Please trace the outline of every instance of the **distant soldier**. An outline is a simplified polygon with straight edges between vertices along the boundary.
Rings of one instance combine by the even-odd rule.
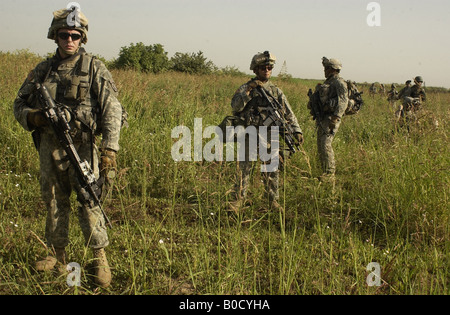
[[[47,209],[46,231],[45,235],[48,247],[54,250],[56,257],[50,256],[36,263],[36,269],[40,271],[56,268],[63,271],[67,262],[65,247],[69,244],[69,216],[71,209],[70,197],[72,190],[76,190],[79,203],[78,215],[81,228],[87,245],[94,250],[96,283],[103,288],[109,286],[111,281],[111,273],[104,249],[109,243],[104,217],[99,206],[92,207],[83,202],[74,168],[43,113],[36,85],[42,83],[63,113],[70,126],[74,146],[81,159],[89,162],[96,178],[105,177],[116,169],[116,153],[119,149],[119,140],[123,114],[121,105],[117,99],[117,89],[110,73],[102,62],[86,52],[81,46],[88,42],[88,20],[78,7],[74,6],[70,9],[63,9],[55,12],[47,37],[57,44],[56,55],[42,62],[30,73],[20,89],[14,104],[14,115],[26,131],[33,131],[33,136],[40,160],[40,181],[42,196]],[[95,138],[102,135],[100,151],[101,152],[100,167]]]
[[[422,77],[420,76],[416,76],[414,80],[415,85],[411,87],[410,94],[409,96],[415,99],[417,99],[419,100],[419,104],[422,105],[426,100],[427,99],[425,90],[423,86],[423,84],[424,82]]]
[[[422,87],[423,83],[423,78],[420,76],[416,76],[414,80],[414,86],[410,87],[405,87],[400,93],[402,103],[396,113],[396,116],[400,126],[406,123],[409,130],[409,122],[416,120],[416,112],[420,110],[422,105],[426,100],[426,94],[424,88]]]
[[[320,107],[320,115],[315,115],[317,130],[317,141],[319,157],[323,171],[322,180],[333,179],[336,169],[335,157],[332,143],[341,123],[341,120],[347,110],[349,102],[348,87],[346,82],[340,75],[342,65],[340,61],[336,59],[330,59],[323,57],[322,62],[326,79],[324,83],[317,86],[316,89],[321,100],[317,100],[321,105],[308,103],[308,107],[311,109],[314,107]]]
[[[375,83],[374,83],[370,86],[369,91],[369,95],[372,96],[372,97],[378,93],[378,89]]]
[[[270,80],[276,60],[274,55],[267,51],[265,52],[256,54],[252,59],[250,69],[255,73],[256,77],[243,85],[237,90],[232,99],[231,104],[234,116],[238,116],[244,123],[244,127],[255,126],[258,131],[258,146],[261,138],[260,131],[260,127],[265,125],[269,112],[270,103],[261,93],[260,88],[271,98],[275,99],[284,109],[285,115],[284,119],[288,122],[294,131],[296,140],[299,145],[303,143],[302,131],[299,125],[296,117],[284,93],[275,85]],[[245,161],[238,161],[238,177],[237,182],[234,188],[234,195],[235,201],[230,203],[231,210],[238,211],[247,196],[251,172],[255,163],[249,159],[249,141],[245,142]],[[275,171],[269,172],[264,174],[269,201],[272,209],[282,210],[278,202],[279,198],[279,168]],[[269,135],[266,140],[269,144],[271,139]],[[283,158],[288,158],[285,154]]]
[[[398,99],[398,94],[399,94],[397,90],[396,89],[396,85],[392,83],[391,88],[388,92],[387,97],[388,95],[387,100],[388,100],[390,105],[393,106]]]
[[[403,102],[405,95],[409,95],[410,94],[411,84],[411,80],[407,80],[405,83],[405,85],[400,91],[398,94],[398,100],[402,101],[401,102],[401,105],[400,103],[397,110],[395,113],[395,117],[398,123],[399,121],[400,123],[400,118],[405,116],[404,115],[403,106]]]
[[[381,84],[380,87],[380,94],[384,96],[385,94],[386,96],[386,90],[384,84]]]
[[[409,89],[411,88],[411,80],[407,80],[405,83],[405,87],[401,90],[400,91],[398,95],[398,99],[404,99],[402,98],[406,95],[405,94],[409,93]]]

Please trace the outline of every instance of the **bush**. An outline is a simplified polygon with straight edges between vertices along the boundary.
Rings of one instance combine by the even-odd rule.
[[[248,76],[247,74],[239,70],[237,67],[233,66],[227,66],[224,68],[222,68],[216,72],[216,73],[220,75],[237,76]]]
[[[207,61],[207,58],[203,56],[203,52],[199,51],[198,53],[190,53],[192,54],[178,52],[171,58],[172,66],[172,70],[180,72],[183,72],[191,74],[210,74],[216,71],[217,68],[212,61]]]
[[[133,69],[137,71],[160,73],[169,70],[170,66],[169,58],[162,45],[158,44],[146,46],[141,42],[136,44],[132,44],[128,47],[122,47],[118,58],[115,63],[115,67],[119,69]]]

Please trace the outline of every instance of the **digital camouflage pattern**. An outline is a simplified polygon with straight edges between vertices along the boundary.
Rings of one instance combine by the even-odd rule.
[[[262,97],[256,89],[252,89],[250,85],[254,79],[242,85],[237,91],[232,98],[231,104],[233,115],[238,116],[245,122],[245,127],[250,126],[254,126],[257,128],[262,125],[268,114],[267,109],[270,105],[266,99]],[[251,171],[255,163],[249,159],[249,146],[247,137],[246,146],[246,153],[245,160],[238,162],[239,173],[237,183],[234,188],[237,199],[246,197],[249,185]],[[269,80],[261,86],[276,98],[281,105],[285,107],[286,117],[287,122],[290,123],[295,133],[303,133],[289,103],[286,97],[282,91]],[[266,190],[269,196],[269,201],[275,201],[279,199],[279,171],[264,173],[266,184]],[[269,145],[271,141],[269,131],[267,141]],[[284,152],[286,158],[288,151]],[[274,139],[274,141],[279,141],[279,139]]]
[[[275,65],[276,61],[276,57],[268,51],[263,52],[265,53],[259,53],[255,55],[252,59],[250,67],[250,70],[254,71],[258,66],[267,65]]]
[[[323,57],[322,60],[322,65],[325,67],[330,67],[336,70],[341,70],[342,68],[342,64],[339,60],[331,58],[332,59],[329,59],[325,57]]]
[[[403,88],[399,94],[399,98],[403,102],[399,106],[395,114],[396,119],[400,127],[406,124],[409,129],[409,123],[414,121],[417,119],[416,112],[420,110],[423,102],[427,100],[425,89],[417,81],[418,78],[421,80],[420,83],[424,83],[422,77],[416,77],[415,85],[411,86],[408,85]]]
[[[53,18],[47,37],[49,39],[56,40],[58,29],[73,29],[79,31],[82,35],[82,43],[86,44],[88,40],[88,20],[84,14],[75,7],[73,7],[72,10],[67,9],[63,9],[53,12]],[[73,13],[77,17],[73,17],[74,21],[71,21],[71,25],[68,24],[67,17]]]
[[[27,116],[32,109],[37,109],[41,106],[38,101],[35,84],[42,81],[56,102],[63,107],[71,128],[74,144],[82,160],[88,160],[97,178],[99,174],[98,165],[98,150],[95,145],[94,137],[102,135],[100,151],[108,149],[116,152],[120,149],[119,144],[120,132],[122,124],[122,107],[117,98],[117,89],[110,73],[102,62],[86,53],[81,47],[78,53],[66,59],[61,60],[57,51],[54,57],[39,64],[29,75],[23,84],[14,103],[14,113],[17,120],[26,131],[33,131],[33,127],[28,125]],[[70,207],[70,192],[75,188],[74,171],[66,158],[66,154],[50,127],[41,127],[34,131],[40,158],[40,180],[42,195],[48,210],[46,233],[47,242],[53,247],[64,247],[68,242],[68,227]],[[108,245],[108,239],[104,219],[98,207],[89,208],[80,204],[79,211],[79,221],[87,243],[94,248],[101,248]]]
[[[413,86],[412,86],[405,96],[409,96],[413,98],[417,98],[421,100],[420,101],[421,103],[426,101],[427,99],[426,93],[424,88],[423,87],[416,84]]]
[[[324,173],[333,174],[335,173],[336,169],[335,157],[332,143],[336,134],[340,127],[341,119],[344,115],[349,103],[347,85],[346,81],[337,74],[335,74],[328,78],[319,88],[319,93],[322,104],[324,104],[322,117],[316,120],[317,130],[317,138],[318,152],[322,167]],[[335,122],[331,121],[333,116],[338,118]]]

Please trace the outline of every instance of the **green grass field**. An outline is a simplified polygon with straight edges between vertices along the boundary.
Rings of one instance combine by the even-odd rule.
[[[335,188],[316,179],[321,173],[318,162],[314,123],[306,109],[308,89],[317,83],[311,80],[274,80],[287,96],[297,116],[305,137],[304,151],[292,156],[281,176],[281,202],[285,207],[285,213],[269,213],[261,175],[255,171],[250,192],[252,202],[239,216],[226,210],[227,199],[236,174],[236,162],[173,162],[171,148],[176,139],[171,139],[171,129],[184,124],[193,130],[194,118],[203,118],[203,127],[219,124],[231,111],[230,100],[236,90],[248,77],[196,76],[174,73],[156,75],[114,70],[112,74],[120,91],[120,100],[129,113],[129,128],[123,130],[118,161],[120,170],[112,193],[104,208],[115,226],[109,231],[110,243],[107,252],[113,274],[113,284],[107,289],[97,289],[89,276],[92,254],[85,247],[75,210],[71,222],[71,242],[67,249],[69,260],[82,266],[81,287],[68,287],[66,277],[48,273],[36,273],[33,263],[47,254],[44,238],[46,212],[40,198],[38,156],[29,134],[14,119],[12,105],[23,80],[40,60],[31,53],[0,53],[0,294],[42,295],[47,294],[122,294],[271,295],[324,294],[363,295],[369,294],[428,295],[447,295],[449,287],[449,190],[450,152],[449,148],[450,92],[428,90],[428,100],[419,120],[409,132],[394,130],[393,109],[382,96],[369,97],[366,89],[364,109],[357,115],[345,117],[334,143],[338,169]],[[381,286],[369,286],[367,266],[376,261],[381,267]]]

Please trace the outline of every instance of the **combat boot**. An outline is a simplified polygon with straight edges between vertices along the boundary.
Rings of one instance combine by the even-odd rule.
[[[106,254],[103,248],[99,249],[94,249],[94,256],[95,262],[94,260],[95,270],[95,281],[98,286],[103,288],[107,288],[110,285],[111,281],[111,272],[106,256]]]
[[[65,248],[55,248],[55,256],[57,257],[49,256],[48,256],[44,259],[40,261],[37,261],[35,267],[37,271],[48,271],[53,270],[57,263],[60,263],[64,269],[66,265],[66,253]]]

